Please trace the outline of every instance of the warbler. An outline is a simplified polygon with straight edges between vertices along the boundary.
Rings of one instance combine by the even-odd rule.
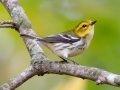
[[[72,57],[80,54],[84,52],[88,47],[89,46],[94,34],[94,24],[98,21],[94,20],[94,21],[89,20],[85,20],[85,21],[80,22],[75,28],[61,33],[55,34],[45,37],[34,36],[32,35],[21,34],[21,36],[25,36],[29,37],[34,38],[38,41],[41,41],[41,43],[51,50],[51,51],[59,57],[63,59],[63,60],[67,62],[69,60],[77,64],[79,64],[69,58],[70,57]]]

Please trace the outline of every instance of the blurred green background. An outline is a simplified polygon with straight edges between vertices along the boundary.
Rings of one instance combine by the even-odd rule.
[[[117,74],[120,74],[120,59],[119,61],[120,55],[120,17],[120,0],[19,0],[20,5],[22,6],[31,22],[35,31],[37,35],[42,36],[46,36],[54,33],[58,33],[67,30],[74,28],[80,21],[88,19],[92,20],[96,20],[98,21],[95,25],[95,34],[90,46],[84,53],[78,56],[71,58],[82,65],[100,68]],[[0,85],[4,84],[7,81],[21,72],[30,65],[30,57],[24,44],[23,41],[17,32],[13,29],[0,29]],[[108,85],[101,85],[97,86],[94,81],[86,80],[82,80],[82,79],[64,75],[45,75],[42,77],[35,76],[24,83],[19,87],[15,90],[97,90],[119,90],[119,88],[117,87],[112,86]],[[0,2],[0,21],[3,20],[11,20],[11,18],[6,10]],[[48,58],[54,60],[60,60],[60,59],[43,46],[43,49]]]

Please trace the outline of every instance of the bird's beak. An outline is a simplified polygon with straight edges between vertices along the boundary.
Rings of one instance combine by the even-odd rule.
[[[94,25],[97,21],[98,20],[95,20],[91,22],[90,25]]]

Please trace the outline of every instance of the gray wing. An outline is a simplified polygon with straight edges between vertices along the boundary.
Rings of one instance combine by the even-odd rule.
[[[54,35],[53,35],[46,37],[42,39],[43,41],[52,43],[56,43],[60,42],[61,43],[73,43],[78,41],[82,38],[75,36],[74,36],[67,34],[56,34]]]

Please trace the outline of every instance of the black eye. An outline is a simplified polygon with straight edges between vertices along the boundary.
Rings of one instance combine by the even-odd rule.
[[[85,24],[81,27],[86,27],[88,25]]]

